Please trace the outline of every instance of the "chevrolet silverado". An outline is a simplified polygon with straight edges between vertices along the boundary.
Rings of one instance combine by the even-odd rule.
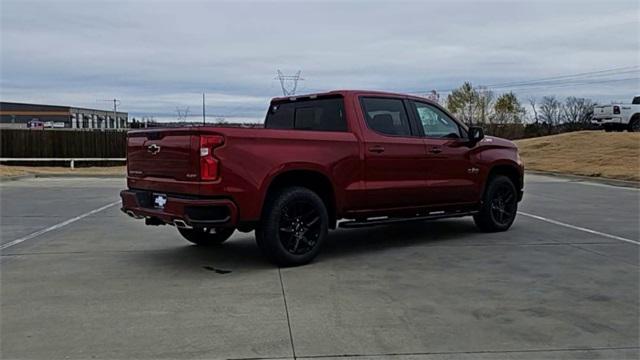
[[[467,127],[438,104],[421,97],[384,92],[348,90],[272,99],[262,128],[231,128],[209,126],[137,130],[128,132],[127,159],[127,189],[121,192],[122,211],[134,218],[143,219],[147,225],[172,225],[190,242],[203,246],[223,243],[236,231],[246,232],[255,231],[256,243],[269,260],[280,266],[302,265],[314,259],[326,240],[329,229],[380,225],[406,221],[471,216],[481,231],[505,231],[513,224],[523,192],[523,165],[515,145],[507,140],[486,136],[480,127]]]

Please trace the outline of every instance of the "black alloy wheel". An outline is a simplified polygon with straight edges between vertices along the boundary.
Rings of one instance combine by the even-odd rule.
[[[490,209],[492,217],[497,224],[501,226],[507,226],[512,222],[516,215],[517,207],[517,202],[516,195],[513,190],[513,186],[508,186],[510,184],[502,183],[495,188],[493,197],[491,200]]]
[[[482,231],[491,232],[504,231],[510,228],[514,221],[517,215],[518,197],[516,187],[509,177],[498,175],[489,179],[480,206],[479,212],[473,216],[475,223]]]
[[[308,253],[313,250],[318,241],[321,232],[320,213],[310,201],[301,200],[297,200],[286,205],[281,211],[279,227],[279,235],[280,241],[285,250],[294,255],[302,255]]]
[[[319,252],[328,234],[329,217],[325,203],[317,194],[308,188],[300,187],[289,187],[276,191],[268,196],[263,213],[260,225],[256,228],[256,242],[265,256],[272,262],[280,266],[294,266],[306,264],[313,260]]]

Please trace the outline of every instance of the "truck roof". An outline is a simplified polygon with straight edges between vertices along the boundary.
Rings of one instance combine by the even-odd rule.
[[[410,98],[419,100],[424,101],[433,102],[433,101],[423,96],[383,91],[373,90],[366,90],[344,89],[338,89],[325,92],[314,93],[294,95],[288,96],[274,97],[271,101],[282,101],[293,100],[301,98],[321,97],[323,96],[340,95],[344,96],[349,94],[350,95],[373,95],[395,97]]]

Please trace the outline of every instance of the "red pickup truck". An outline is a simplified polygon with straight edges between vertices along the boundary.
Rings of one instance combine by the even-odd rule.
[[[379,225],[403,221],[472,216],[482,231],[505,231],[513,224],[523,192],[523,165],[513,142],[493,137],[485,137],[481,128],[465,126],[439,105],[421,97],[383,92],[350,90],[272,99],[263,128],[192,127],[138,130],[128,132],[127,177],[128,189],[121,192],[122,211],[132,217],[145,220],[147,225],[174,225],[187,240],[199,245],[219,244],[228,239],[236,229],[243,232],[254,231],[258,246],[269,259],[279,265],[288,266],[308,263],[317,255],[327,237],[328,229]]]

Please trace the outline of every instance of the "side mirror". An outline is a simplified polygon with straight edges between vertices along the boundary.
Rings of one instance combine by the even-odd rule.
[[[473,126],[469,127],[468,132],[469,143],[473,145],[477,144],[480,141],[484,138],[484,132],[482,128],[480,127]]]

